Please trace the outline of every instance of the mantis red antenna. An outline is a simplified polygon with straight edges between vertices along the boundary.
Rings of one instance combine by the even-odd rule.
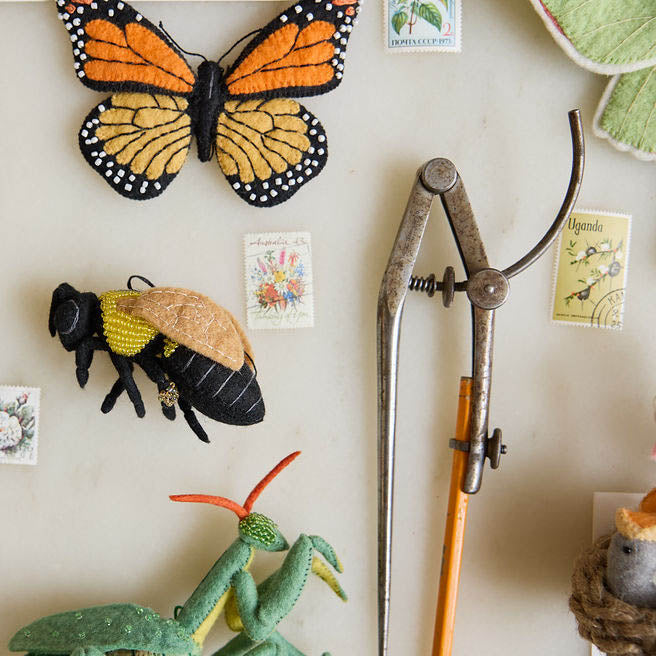
[[[171,495],[170,499],[174,501],[185,502],[189,502],[206,503],[226,508],[233,511],[238,516],[240,520],[245,518],[249,514],[254,503],[266,486],[286,467],[297,457],[300,455],[301,451],[296,451],[286,457],[277,464],[253,489],[247,498],[243,506],[225,497],[199,494],[191,494]]]
[[[292,453],[282,460],[256,485],[248,496],[243,506],[247,513],[250,513],[252,506],[266,486],[286,467],[301,454],[301,451],[297,451]]]
[[[246,509],[235,502],[227,498],[219,496],[204,495],[198,494],[183,494],[179,495],[171,495],[170,499],[174,501],[206,503],[226,508],[233,511],[240,519],[244,519],[249,513]]]

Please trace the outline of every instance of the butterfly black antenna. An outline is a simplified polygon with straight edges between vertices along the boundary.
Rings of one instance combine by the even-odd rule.
[[[203,55],[199,53],[190,52],[182,48],[173,38],[167,31],[164,27],[161,21],[159,23],[159,27],[164,33],[171,42],[182,52],[188,55],[193,56],[201,57],[205,62],[208,59]]]
[[[217,62],[217,64],[220,64],[221,60],[225,58],[239,43],[252,36],[260,32],[262,29],[257,29],[245,35],[233,44],[228,51],[221,56]]]

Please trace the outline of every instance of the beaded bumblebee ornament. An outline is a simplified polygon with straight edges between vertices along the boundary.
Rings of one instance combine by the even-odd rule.
[[[144,277],[132,276],[128,281],[128,289],[109,291],[98,296],[90,292],[79,292],[67,283],[60,284],[53,293],[49,317],[49,329],[52,336],[58,335],[64,349],[76,353],[76,374],[79,385],[85,387],[94,351],[107,351],[119,377],[100,406],[103,413],[111,411],[121,393],[125,390],[139,417],[146,415],[144,405],[133,376],[134,363],[157,385],[163,414],[169,419],[174,420],[176,402],[194,433],[203,441],[210,442],[192,408],[215,420],[232,425],[249,425],[262,421],[265,410],[253,360],[253,350],[243,330],[233,315],[204,295],[184,289],[169,287],[154,287]],[[136,277],[153,287],[143,292],[132,289],[131,282]]]

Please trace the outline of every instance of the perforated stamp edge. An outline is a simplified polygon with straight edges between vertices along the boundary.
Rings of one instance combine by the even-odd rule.
[[[312,261],[311,236],[309,232],[284,232],[250,233],[244,234],[244,273],[246,322],[249,329],[283,329],[314,327],[314,291]]]
[[[600,216],[606,216],[626,218],[628,223],[627,229],[626,244],[624,249],[625,259],[624,286],[621,291],[624,293],[621,312],[621,325],[617,326],[595,325],[591,322],[564,321],[553,318],[555,306],[557,281],[560,261],[560,257],[564,228],[560,233],[555,245],[556,254],[554,260],[554,264],[552,276],[552,287],[550,309],[550,322],[555,325],[561,325],[573,327],[602,328],[613,331],[622,331],[624,323],[624,313],[626,300],[625,293],[629,269],[629,259],[631,239],[632,219],[632,215],[626,213],[613,211],[584,208],[577,208],[572,211],[572,214],[588,214]]]

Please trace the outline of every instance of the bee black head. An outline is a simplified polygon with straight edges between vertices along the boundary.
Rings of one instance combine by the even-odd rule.
[[[63,346],[69,351],[74,350],[83,338],[89,336],[92,332],[93,314],[98,302],[97,297],[92,293],[81,293],[67,283],[62,283],[53,292],[49,316],[49,328],[51,336],[58,335]]]

